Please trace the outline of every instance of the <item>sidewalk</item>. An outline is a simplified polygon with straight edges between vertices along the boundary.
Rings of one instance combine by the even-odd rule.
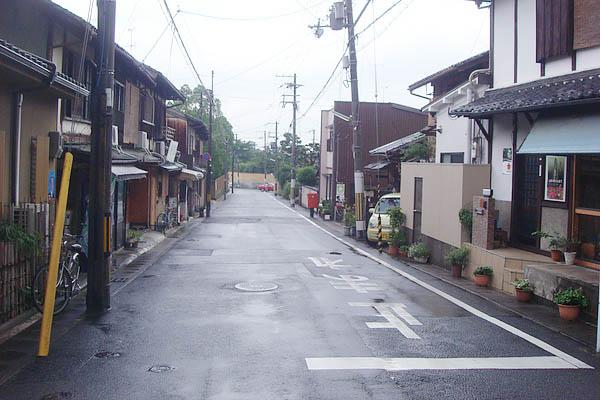
[[[465,278],[454,278],[449,271],[439,266],[428,264],[420,264],[407,259],[401,260],[391,257],[384,252],[377,257],[385,258],[389,262],[400,267],[408,266],[470,293],[488,301],[500,307],[567,337],[581,344],[594,351],[596,347],[597,328],[593,325],[580,320],[573,322],[564,321],[560,319],[556,307],[546,304],[533,302],[527,303],[518,302],[514,296],[493,289],[476,286],[472,281]],[[349,237],[344,237],[344,229],[341,223],[323,220],[317,216],[312,220],[334,234],[343,238],[348,241],[353,241],[355,245],[367,251],[372,252],[376,249],[371,247],[365,242],[358,241]]]

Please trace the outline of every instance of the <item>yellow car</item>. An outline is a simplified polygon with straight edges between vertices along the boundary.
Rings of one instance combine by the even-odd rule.
[[[382,236],[382,241],[387,241],[389,240],[392,229],[390,225],[390,219],[388,214],[388,210],[395,207],[400,207],[400,193],[391,193],[381,197],[374,208],[369,209],[369,212],[372,213],[368,223],[367,234],[367,238],[369,242],[378,242],[378,217],[381,216]]]

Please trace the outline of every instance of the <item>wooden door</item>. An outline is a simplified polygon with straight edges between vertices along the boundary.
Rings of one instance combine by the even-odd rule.
[[[543,168],[542,157],[535,155],[518,155],[516,162],[516,181],[515,199],[512,200],[514,212],[512,223],[512,232],[511,241],[514,246],[528,249],[537,250],[538,241],[536,237],[532,236],[532,233],[540,229],[540,216],[542,197]]]

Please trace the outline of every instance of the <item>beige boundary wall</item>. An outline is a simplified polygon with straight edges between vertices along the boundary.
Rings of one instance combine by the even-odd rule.
[[[234,172],[234,183],[237,187],[253,189],[256,189],[258,185],[265,183],[265,177],[264,173],[256,173]],[[276,179],[273,174],[269,173],[267,175],[267,182],[275,185]],[[231,180],[231,172],[229,176]]]
[[[458,218],[458,211],[464,207],[472,209],[473,196],[481,194],[483,188],[489,187],[490,165],[477,165],[442,163],[401,163],[401,207],[407,216],[406,227],[413,230],[413,220],[415,178],[421,177],[423,181],[421,231],[424,235],[436,240],[455,247],[460,247],[463,242],[469,240],[468,233],[463,230]]]

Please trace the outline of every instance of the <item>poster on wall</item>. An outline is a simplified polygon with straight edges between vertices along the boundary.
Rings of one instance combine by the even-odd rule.
[[[545,190],[545,194],[544,199],[550,201],[565,202],[566,198],[566,167],[567,157],[563,156],[546,156]]]
[[[512,174],[512,149],[513,148],[509,147],[507,148],[503,148],[502,157],[502,173],[507,175]]]
[[[336,186],[336,201],[344,203],[345,199],[345,184],[343,183],[337,183]]]

